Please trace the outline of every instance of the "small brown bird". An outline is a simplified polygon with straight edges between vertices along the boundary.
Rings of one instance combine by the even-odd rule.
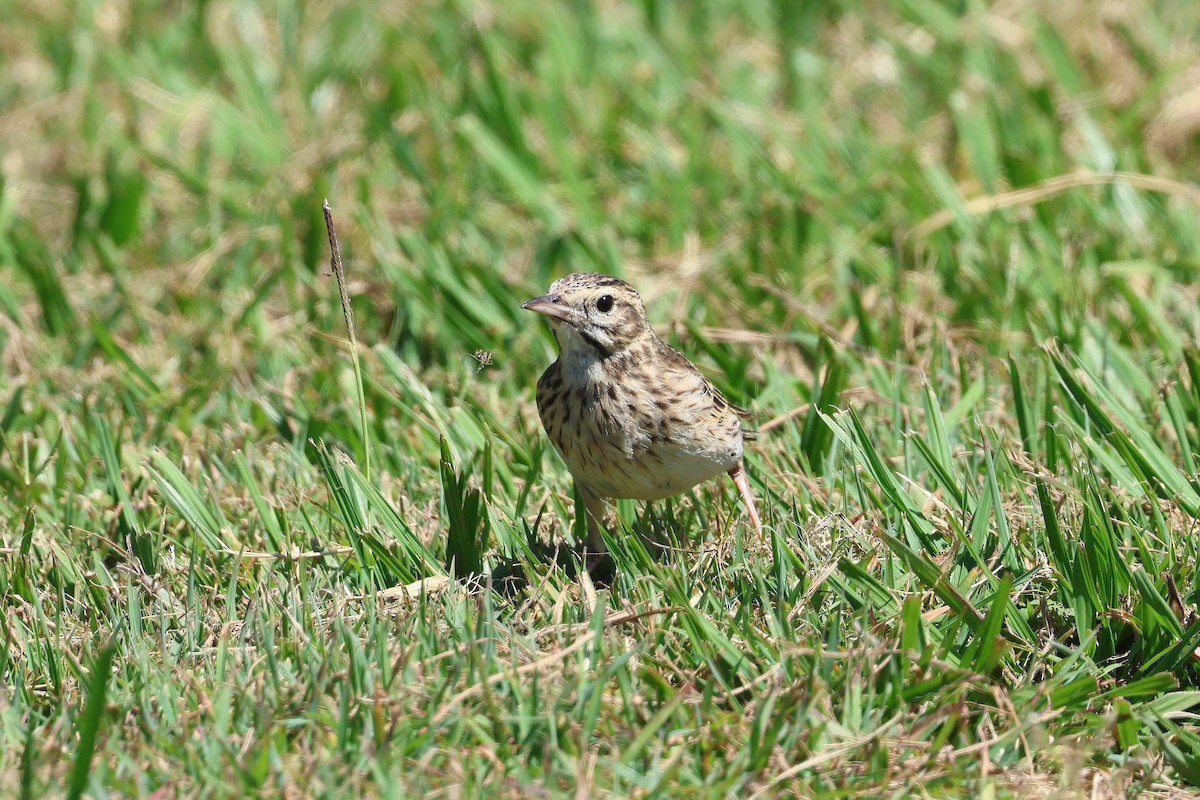
[[[536,400],[543,426],[575,479],[587,512],[588,548],[600,553],[606,549],[599,531],[606,499],[657,500],[682,493],[724,471],[734,479],[755,530],[761,533],[761,524],[742,465],[744,432],[739,418],[747,413],[729,403],[687,358],[658,338],[648,322],[641,296],[627,283],[609,275],[576,272],[553,282],[547,295],[529,300],[521,307],[548,316],[561,355],[543,374],[537,384]]]

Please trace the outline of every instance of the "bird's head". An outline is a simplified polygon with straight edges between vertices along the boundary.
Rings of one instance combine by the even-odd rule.
[[[546,295],[528,300],[521,308],[546,315],[549,319],[561,350],[566,354],[588,350],[602,358],[624,350],[653,332],[646,318],[643,302],[638,294],[630,285],[615,277],[594,273],[574,273],[555,281]]]

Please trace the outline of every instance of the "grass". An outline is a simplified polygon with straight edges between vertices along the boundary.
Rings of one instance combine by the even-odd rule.
[[[628,796],[1183,796],[1200,791],[1200,581],[1200,381],[1195,63],[1200,14],[1171,2],[854,2],[297,3],[241,0],[178,5],[23,3],[0,33],[7,68],[0,80],[0,603],[0,786],[19,796]],[[617,272],[641,289],[657,328],[757,417],[762,433],[747,465],[770,535],[753,536],[726,481],[650,509],[622,502],[612,586],[596,586],[555,543],[573,540],[571,479],[539,429],[532,387],[555,353],[549,331],[519,305],[574,269]],[[320,208],[327,197],[337,222],[358,344],[351,353]]]

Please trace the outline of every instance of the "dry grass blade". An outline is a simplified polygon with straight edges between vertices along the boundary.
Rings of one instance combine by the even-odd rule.
[[[1125,185],[1145,191],[1173,195],[1200,206],[1200,186],[1172,178],[1128,172],[1116,172],[1104,174],[1087,171],[1079,171],[1068,175],[1058,176],[1041,181],[1034,185],[997,194],[974,197],[964,203],[964,212],[973,216],[986,214],[1005,209],[1037,204],[1064,192],[1083,187],[1114,185]],[[923,239],[951,224],[957,215],[952,209],[943,209],[925,218],[909,229],[905,237],[909,240]]]

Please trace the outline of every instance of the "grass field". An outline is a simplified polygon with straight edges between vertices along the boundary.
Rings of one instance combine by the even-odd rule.
[[[0,795],[7,797],[441,796],[1166,797],[1200,792],[1200,349],[1200,25],[1200,9],[1170,0],[964,0],[452,2],[41,0],[20,4],[0,30],[0,628]],[[573,540],[572,480],[537,423],[533,384],[555,355],[548,327],[519,306],[567,271],[618,273],[641,290],[656,328],[756,417],[761,434],[746,461],[769,537],[754,536],[727,480],[651,508],[621,502],[611,585],[594,582],[557,543]],[[327,197],[339,230],[358,345],[351,347],[320,212]]]

